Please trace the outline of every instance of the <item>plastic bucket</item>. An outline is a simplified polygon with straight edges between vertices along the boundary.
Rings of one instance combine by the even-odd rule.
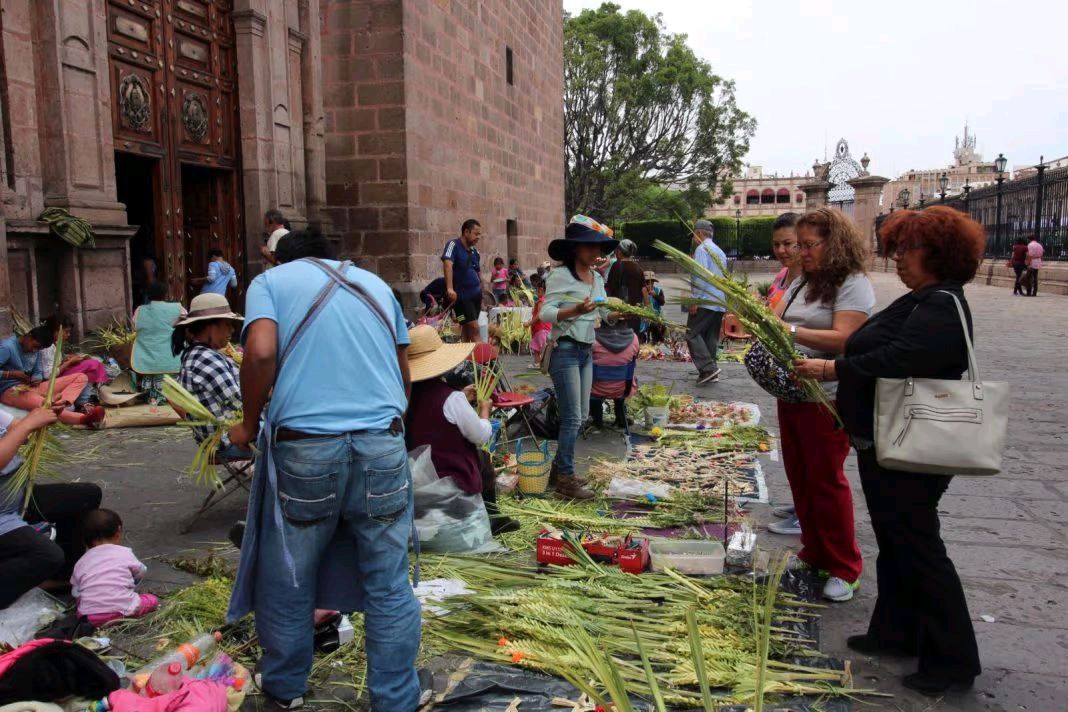
[[[544,494],[547,490],[552,461],[547,442],[532,449],[524,449],[525,439],[519,442],[516,454],[519,492],[526,495],[537,495]]]
[[[664,427],[668,425],[670,414],[670,408],[667,406],[658,407],[646,406],[645,411],[646,427]]]

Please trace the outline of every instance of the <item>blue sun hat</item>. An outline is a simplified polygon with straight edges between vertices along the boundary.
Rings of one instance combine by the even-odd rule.
[[[578,244],[599,244],[602,254],[608,254],[615,250],[619,242],[612,237],[613,231],[608,227],[584,215],[574,215],[565,230],[565,238],[553,240],[548,247],[549,256],[555,261],[563,261],[574,249]]]

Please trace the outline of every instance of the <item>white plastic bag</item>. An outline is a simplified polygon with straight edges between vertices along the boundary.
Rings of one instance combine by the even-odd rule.
[[[650,494],[659,499],[666,499],[670,497],[674,488],[666,483],[654,483],[631,478],[613,477],[606,492],[606,496],[610,498],[628,499],[633,498],[643,498]]]
[[[467,493],[460,489],[451,477],[438,478],[430,456],[430,446],[423,446],[410,452],[414,497],[415,524],[422,550],[437,553],[489,553],[507,550],[493,539],[489,517],[481,495]]]
[[[18,647],[31,640],[36,632],[50,625],[64,613],[65,609],[64,605],[47,593],[38,588],[34,588],[24,594],[8,607],[0,611],[0,642],[6,643],[14,647]]]

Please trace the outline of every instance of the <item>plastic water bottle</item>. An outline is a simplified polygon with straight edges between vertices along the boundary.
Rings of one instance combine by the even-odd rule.
[[[173,663],[178,664],[181,672],[188,671],[211,652],[222,639],[222,635],[218,632],[202,634],[192,641],[184,643],[166,654],[153,660],[146,665],[133,676],[135,680],[140,676],[148,677],[160,667],[165,667]]]
[[[165,666],[158,667],[150,676],[145,689],[145,695],[150,698],[164,695],[180,689],[183,681],[182,674],[183,670],[181,663],[173,662]]]

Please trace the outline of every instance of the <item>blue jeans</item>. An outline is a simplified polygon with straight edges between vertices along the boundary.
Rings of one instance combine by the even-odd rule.
[[[254,459],[254,454],[251,450],[242,448],[231,444],[224,447],[220,447],[216,453],[217,460],[249,460]]]
[[[404,437],[383,432],[350,434],[276,443],[274,454],[286,541],[295,561],[297,587],[293,586],[282,553],[282,541],[269,507],[264,507],[260,525],[262,536],[255,588],[255,624],[264,653],[259,665],[266,693],[286,701],[304,695],[313,657],[313,619],[320,564],[332,538],[347,537],[356,550],[352,582],[329,582],[361,589],[364,605],[368,684],[372,710],[415,711],[421,694],[414,662],[420,645],[420,607],[409,581],[408,543],[414,515],[411,480]]]
[[[577,439],[582,425],[588,417],[593,373],[592,345],[580,344],[573,341],[563,340],[558,343],[551,357],[549,373],[553,382],[560,415],[560,426],[555,464],[559,473],[564,476],[574,476],[574,453]]]

